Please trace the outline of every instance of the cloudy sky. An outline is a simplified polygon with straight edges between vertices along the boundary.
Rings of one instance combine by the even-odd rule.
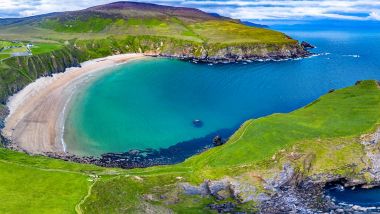
[[[247,20],[287,20],[310,19],[326,19],[369,20],[375,20],[380,21],[380,0],[207,0],[203,1],[199,0],[142,0],[148,2],[168,5],[199,8],[205,11],[218,13],[225,16]],[[74,10],[86,8],[91,6],[113,2],[118,0],[0,0],[0,18],[29,16],[52,12]]]

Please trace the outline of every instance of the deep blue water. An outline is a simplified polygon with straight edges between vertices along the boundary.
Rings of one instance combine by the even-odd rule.
[[[357,188],[351,189],[353,188],[344,188],[337,186],[333,186],[335,187],[329,187],[326,191],[327,194],[334,200],[339,203],[341,203],[357,205],[364,207],[380,207],[380,188],[367,189]]]

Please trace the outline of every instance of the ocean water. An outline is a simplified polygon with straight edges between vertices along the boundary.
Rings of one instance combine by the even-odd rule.
[[[124,152],[134,149],[143,149],[150,148],[157,149],[170,147],[179,143],[201,138],[224,129],[235,130],[245,120],[282,112],[290,112],[311,102],[331,89],[337,89],[353,85],[357,80],[372,79],[380,79],[380,32],[373,29],[358,29],[350,27],[338,29],[325,27],[321,28],[312,28],[277,26],[276,28],[299,40],[305,40],[318,47],[312,51],[319,55],[307,59],[276,62],[254,62],[246,64],[220,64],[216,65],[196,64],[170,59],[155,58],[127,63],[100,74],[74,96],[66,119],[64,138],[69,152],[80,155],[98,155],[109,152]],[[192,120],[202,120],[203,127],[194,127]]]
[[[378,187],[370,189],[357,188],[351,189],[353,188],[344,188],[341,186],[331,186],[326,189],[326,194],[332,198],[335,202],[344,204],[348,205],[353,204],[351,205],[356,205],[364,207],[376,207],[376,213],[380,212],[380,209],[377,207],[380,207],[380,188]]]

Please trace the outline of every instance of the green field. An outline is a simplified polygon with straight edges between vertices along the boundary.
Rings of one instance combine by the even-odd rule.
[[[22,47],[20,47],[8,49],[2,51],[1,53],[4,54],[10,54],[20,52],[26,52],[27,50],[28,49],[24,46]]]
[[[0,40],[0,50],[4,48],[15,46],[23,46],[23,44],[21,43],[9,41],[4,40]]]
[[[15,52],[25,52],[26,50],[23,43],[19,42],[15,42],[3,40],[0,40],[0,60],[3,60],[12,56],[10,55]],[[7,49],[10,47],[16,47],[14,48]]]
[[[283,164],[289,162],[307,176],[319,173],[331,173],[348,177],[362,176],[355,172],[365,169],[366,165],[361,161],[364,154],[363,147],[357,140],[362,134],[371,133],[379,126],[380,92],[379,85],[374,81],[364,81],[353,86],[330,93],[302,108],[287,114],[276,114],[245,122],[226,144],[209,150],[193,157],[180,164],[128,170],[106,168],[72,163],[41,157],[34,157],[4,149],[0,149],[0,168],[2,173],[0,177],[0,197],[3,198],[0,207],[0,213],[76,213],[127,213],[146,212],[153,209],[157,213],[170,210],[180,213],[206,213],[211,211],[206,208],[207,203],[222,203],[212,197],[188,196],[183,194],[177,184],[179,182],[201,183],[206,179],[218,179],[229,177],[243,181],[248,181],[262,191],[262,181],[271,177],[280,171]],[[255,210],[254,202],[240,205],[243,210]],[[303,165],[309,160],[311,167],[306,170]],[[345,167],[354,163],[356,167]],[[91,175],[99,175],[97,180]]]
[[[36,55],[40,54],[47,53],[64,48],[62,44],[46,43],[35,43],[31,49],[32,53],[32,54]]]
[[[1,60],[11,57],[11,55],[9,54],[0,53],[0,60]]]

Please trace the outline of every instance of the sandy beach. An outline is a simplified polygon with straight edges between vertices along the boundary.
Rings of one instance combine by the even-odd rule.
[[[66,107],[71,97],[75,91],[78,85],[91,75],[102,70],[131,60],[144,58],[144,54],[124,54],[120,55],[116,55],[84,62],[81,68],[69,68],[63,73],[55,74],[51,77],[43,77],[38,79],[13,96],[9,98],[7,105],[9,107],[10,113],[5,122],[5,126],[2,132],[4,136],[11,140],[13,145],[29,153],[36,154],[40,154],[48,152],[65,152],[65,145],[62,140],[63,129],[65,117],[64,116]]]

